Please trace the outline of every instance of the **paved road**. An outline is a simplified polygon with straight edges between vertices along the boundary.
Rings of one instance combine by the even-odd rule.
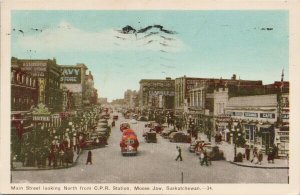
[[[125,119],[120,117],[112,131],[108,147],[93,150],[93,165],[85,165],[87,154],[87,150],[81,155],[76,166],[68,169],[37,171],[13,171],[12,176],[13,182],[58,183],[181,183],[181,175],[183,172],[183,182],[186,183],[287,183],[288,170],[282,169],[261,169],[242,167],[231,164],[225,161],[213,161],[212,167],[200,166],[198,158],[192,153],[188,153],[188,144],[180,143],[182,144],[171,143],[158,135],[158,143],[145,143],[142,135],[144,126],[144,122],[138,122],[138,124],[132,124],[132,129],[136,130],[140,143],[138,156],[122,156],[120,152],[119,142],[121,137],[121,133],[119,129],[119,123]],[[181,146],[182,150],[183,162],[175,161],[177,154],[176,145]]]

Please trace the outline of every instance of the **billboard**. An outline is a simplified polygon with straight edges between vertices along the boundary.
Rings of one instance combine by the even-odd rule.
[[[24,61],[21,66],[21,70],[26,72],[30,72],[32,76],[37,77],[44,77],[46,72],[47,72],[47,61]]]
[[[73,84],[77,84],[81,83],[81,68],[75,67],[61,67],[61,82],[62,84],[66,83]]]

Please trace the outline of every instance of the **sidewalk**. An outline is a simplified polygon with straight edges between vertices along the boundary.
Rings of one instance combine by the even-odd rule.
[[[215,144],[215,141],[213,137],[211,140],[211,144],[219,146],[219,149],[223,151],[225,160],[232,164],[234,164],[238,166],[250,167],[255,168],[276,169],[289,169],[289,163],[287,159],[276,159],[275,158],[274,163],[268,163],[267,159],[267,155],[264,154],[263,156],[263,160],[261,164],[262,165],[258,164],[251,163],[251,161],[248,161],[245,159],[243,159],[243,162],[234,162],[234,145],[223,141],[222,142],[221,144]],[[199,138],[200,138],[205,141],[208,142],[207,136],[203,134],[199,134]],[[244,148],[237,148],[237,153],[241,152],[243,155],[244,151]],[[252,157],[250,155],[250,160],[251,160]]]
[[[69,166],[59,166],[55,167],[46,165],[47,166],[41,167],[36,167],[38,166],[33,167],[23,166],[21,162],[13,162],[12,171],[30,171],[47,170],[52,170],[61,169],[70,168],[76,165],[78,160],[79,155],[80,157],[81,151],[78,155],[75,151],[74,154],[73,159],[73,163],[68,165]]]

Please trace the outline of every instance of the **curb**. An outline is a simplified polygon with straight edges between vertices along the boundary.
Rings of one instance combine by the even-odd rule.
[[[227,161],[230,163],[238,166],[245,167],[256,168],[271,169],[289,169],[289,167],[273,167],[259,166],[254,166],[241,164],[230,161]]]

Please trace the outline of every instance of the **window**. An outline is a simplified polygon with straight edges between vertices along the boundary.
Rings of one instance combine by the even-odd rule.
[[[253,141],[254,143],[255,137],[255,132],[256,126],[254,125],[245,125],[244,128],[245,126],[245,131],[246,139],[250,140],[248,141]]]
[[[18,72],[17,74],[17,83],[21,82],[20,81],[20,76]]]

